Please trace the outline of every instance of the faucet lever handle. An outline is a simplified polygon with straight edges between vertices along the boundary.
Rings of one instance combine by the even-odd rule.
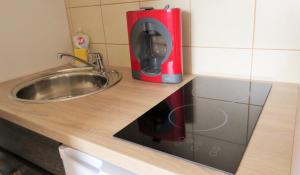
[[[92,52],[88,54],[94,56],[95,56],[95,62],[91,64],[96,64],[96,67],[97,65],[99,71],[101,72],[105,72],[105,67],[103,61],[103,55],[99,52]]]

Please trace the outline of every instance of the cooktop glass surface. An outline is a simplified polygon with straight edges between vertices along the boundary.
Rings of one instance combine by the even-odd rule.
[[[270,83],[241,80],[226,79],[206,77],[197,77],[191,81],[155,106],[136,120],[114,135],[116,137],[148,147],[189,160],[233,174],[237,171],[239,165],[268,95],[271,88]]]

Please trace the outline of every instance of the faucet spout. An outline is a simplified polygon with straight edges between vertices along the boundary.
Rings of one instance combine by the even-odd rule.
[[[68,57],[72,58],[72,59],[80,62],[87,65],[88,66],[90,66],[96,68],[96,66],[90,63],[89,62],[77,57],[70,54],[60,53],[58,53],[57,56],[57,58],[62,59],[64,57]]]

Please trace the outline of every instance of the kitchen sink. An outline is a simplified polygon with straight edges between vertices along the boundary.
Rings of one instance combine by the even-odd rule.
[[[99,72],[87,67],[88,68],[74,68],[61,70],[50,74],[43,75],[34,79],[24,82],[18,85],[12,90],[11,95],[15,100],[26,102],[39,103],[44,103],[51,102],[68,100],[77,98],[97,93],[102,91],[114,85],[120,81],[122,76],[119,72],[112,70],[105,72]]]

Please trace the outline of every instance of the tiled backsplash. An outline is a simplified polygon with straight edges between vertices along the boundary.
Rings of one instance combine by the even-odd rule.
[[[129,10],[136,10],[144,6],[152,6],[156,8],[163,8],[167,3],[174,7],[180,7],[183,11],[183,34],[184,66],[185,72],[189,72],[206,75],[210,75],[247,78],[266,80],[292,82],[300,83],[300,0],[294,0],[187,0],[66,0],[68,14],[72,33],[75,34],[78,28],[82,28],[91,38],[91,47],[95,50],[101,51],[107,59],[106,61],[111,65],[126,66],[130,66],[125,12]]]

